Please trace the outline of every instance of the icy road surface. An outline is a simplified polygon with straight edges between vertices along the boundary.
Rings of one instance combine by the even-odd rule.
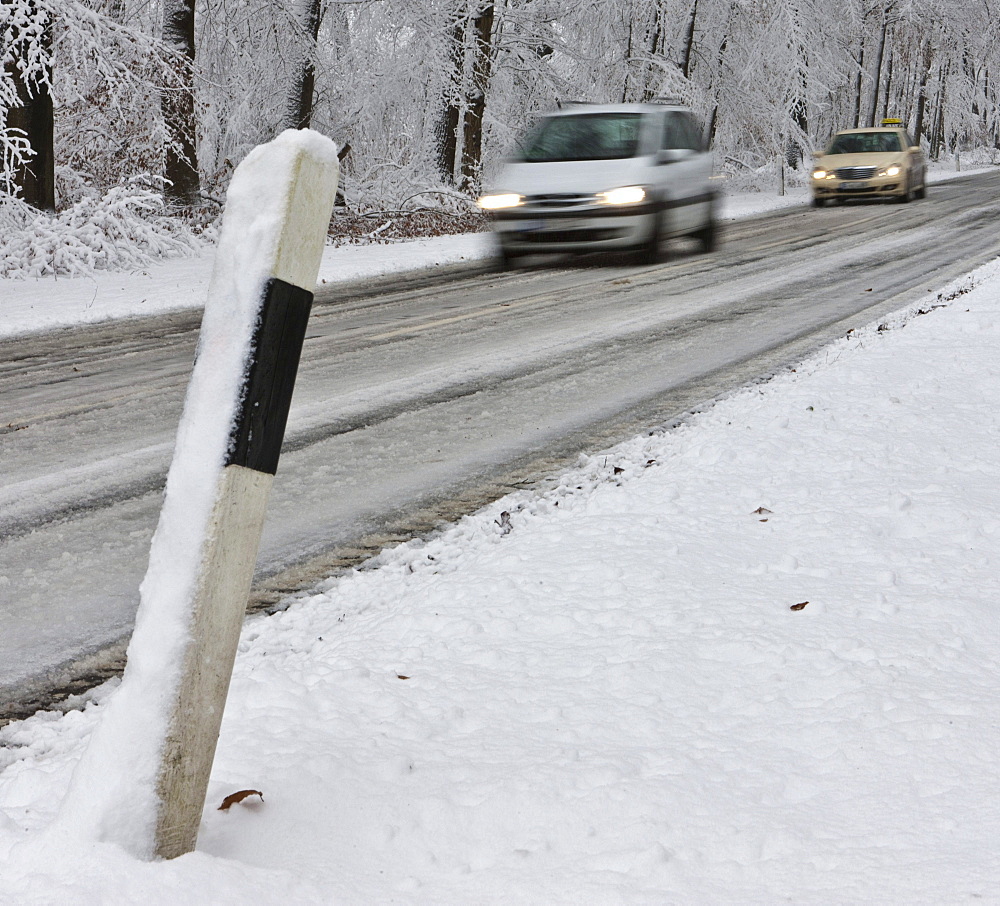
[[[692,406],[773,371],[830,338],[910,302],[933,298],[938,287],[1000,253],[1000,175],[990,173],[933,187],[924,203],[793,211],[727,226],[720,252],[701,257],[679,242],[676,256],[663,266],[639,268],[612,261],[527,269],[500,275],[473,268],[392,280],[379,287],[345,287],[318,298],[308,332],[284,453],[274,488],[259,566],[258,599],[313,581],[397,535],[424,530],[517,484],[536,480],[574,455],[682,417]],[[0,455],[3,477],[0,504],[0,696],[10,714],[88,669],[112,661],[131,624],[196,339],[198,315],[182,315],[50,333],[0,343]]]

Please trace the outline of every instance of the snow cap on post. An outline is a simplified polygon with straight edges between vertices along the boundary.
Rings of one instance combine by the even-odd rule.
[[[288,129],[271,142],[254,148],[236,169],[228,191],[213,279],[213,290],[220,278],[228,283],[232,275],[255,281],[258,291],[270,276],[310,291],[314,289],[326,233],[316,233],[315,222],[330,220],[338,180],[339,170],[335,143],[315,131]],[[243,284],[242,301],[255,307],[260,299]]]
[[[152,543],[125,674],[73,777],[58,823],[73,835],[117,844],[143,858],[177,855],[193,847],[242,620],[304,330],[337,187],[339,168],[334,142],[310,130],[287,130],[270,143],[254,149],[236,169],[229,189],[194,369],[186,396],[160,518]],[[280,426],[263,432],[246,429],[248,410],[277,395]],[[283,344],[284,314],[291,311],[298,340]],[[164,806],[168,799],[186,801],[182,809]],[[243,429],[242,460],[234,459]],[[260,356],[266,345],[278,348]]]

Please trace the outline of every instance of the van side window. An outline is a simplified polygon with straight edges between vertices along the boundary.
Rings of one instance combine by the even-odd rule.
[[[692,116],[682,112],[667,112],[665,116],[662,149],[690,149],[699,152],[703,150],[703,144],[700,129]]]
[[[705,148],[702,131],[695,117],[688,113],[679,114],[686,127],[689,144],[686,146],[698,152],[703,152]]]

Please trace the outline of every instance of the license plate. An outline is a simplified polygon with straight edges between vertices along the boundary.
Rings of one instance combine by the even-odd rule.
[[[863,189],[867,189],[870,184],[866,181],[863,180],[859,181],[843,182],[840,187],[841,191],[847,191]]]
[[[544,231],[554,231],[575,230],[587,227],[587,221],[582,218],[549,218],[522,222],[520,229],[521,233]]]

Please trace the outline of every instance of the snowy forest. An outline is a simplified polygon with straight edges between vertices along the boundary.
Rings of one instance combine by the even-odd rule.
[[[286,128],[311,127],[331,137],[342,151],[342,216],[385,210],[436,210],[454,217],[471,216],[471,199],[536,113],[568,100],[637,101],[665,95],[682,98],[701,117],[720,174],[751,188],[770,188],[777,168],[787,167],[793,175],[836,129],[877,124],[884,116],[902,119],[932,159],[971,149],[994,156],[1000,145],[1000,16],[990,0],[843,0],[836,7],[810,0],[180,0],[0,0],[3,68],[0,93],[0,274],[73,271],[73,262],[111,267],[131,234],[153,255],[184,251],[217,216],[232,169],[250,149]],[[26,264],[41,245],[45,265]]]

